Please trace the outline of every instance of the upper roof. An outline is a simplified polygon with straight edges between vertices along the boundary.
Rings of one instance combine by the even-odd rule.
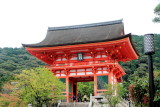
[[[87,24],[71,26],[57,27],[49,27],[47,33],[47,34],[44,40],[36,44],[21,44],[25,47],[37,48],[44,47],[53,47],[57,46],[72,45],[78,44],[93,43],[105,41],[118,40],[116,39],[123,38],[124,36],[124,26],[122,20],[114,20],[116,21],[103,22],[99,23]]]

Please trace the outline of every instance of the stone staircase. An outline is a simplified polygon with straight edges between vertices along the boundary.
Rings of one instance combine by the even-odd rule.
[[[88,107],[89,103],[90,102],[75,102],[75,105],[73,102],[69,103],[62,103],[64,102],[60,103],[59,107]]]

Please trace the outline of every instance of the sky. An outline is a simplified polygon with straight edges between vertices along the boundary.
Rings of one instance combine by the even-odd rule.
[[[28,44],[37,43],[41,41],[45,38],[47,31],[48,27],[53,27],[84,24],[103,22],[116,20],[123,19],[125,34],[130,33],[139,35],[143,35],[149,33],[156,33],[160,34],[160,23],[153,23],[152,20],[155,16],[154,11],[155,6],[160,2],[160,0],[0,0],[0,48],[7,47],[22,47],[21,43]]]

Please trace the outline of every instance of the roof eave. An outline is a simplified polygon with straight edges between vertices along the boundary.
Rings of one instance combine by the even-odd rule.
[[[84,44],[93,43],[104,42],[117,40],[122,39],[128,37],[132,38],[131,37],[131,34],[128,34],[117,38],[111,39],[102,40],[98,41],[89,41],[81,42],[69,43],[65,44],[51,45],[45,45],[39,46],[41,45],[35,46],[34,46],[31,44],[23,44],[22,43],[23,47],[36,48],[40,48],[51,47],[62,46],[73,45]]]

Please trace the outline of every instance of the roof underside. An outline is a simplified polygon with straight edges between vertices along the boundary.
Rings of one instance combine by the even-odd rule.
[[[116,40],[119,38],[123,38],[124,34],[124,28],[122,20],[115,20],[117,21],[104,22],[100,23],[88,24],[72,26],[58,27],[49,27],[47,33],[47,34],[44,40],[39,43],[35,44],[23,44],[24,47],[38,48],[43,47],[53,47],[58,46],[71,45],[78,44],[93,43],[107,41]]]

